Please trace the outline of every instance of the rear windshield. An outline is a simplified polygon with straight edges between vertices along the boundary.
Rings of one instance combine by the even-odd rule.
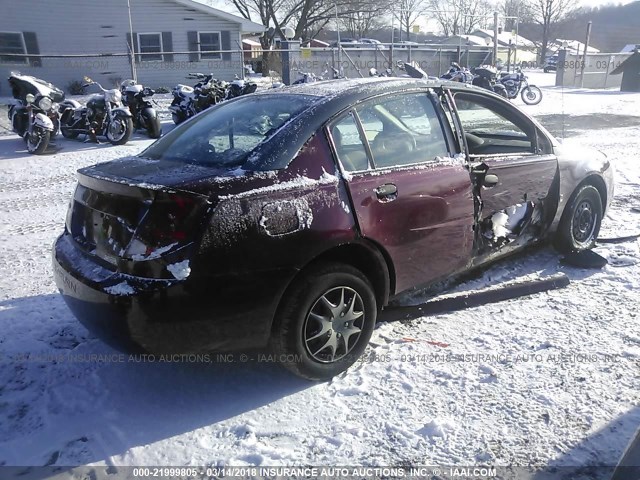
[[[144,158],[177,161],[221,168],[242,166],[252,151],[262,142],[271,136],[293,118],[310,106],[317,98],[313,96],[284,94],[272,95],[250,95],[231,102],[222,104],[176,128],[140,154]]]

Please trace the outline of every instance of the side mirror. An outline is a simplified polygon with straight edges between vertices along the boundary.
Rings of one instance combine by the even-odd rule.
[[[493,174],[486,174],[483,181],[483,186],[486,188],[491,188],[495,186],[499,183],[499,180],[497,176]]]

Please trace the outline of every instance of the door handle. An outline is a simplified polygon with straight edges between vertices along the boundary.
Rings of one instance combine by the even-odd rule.
[[[386,202],[394,200],[397,198],[397,185],[388,183],[390,184],[385,184],[380,186],[375,189],[375,193],[377,197],[380,201]]]

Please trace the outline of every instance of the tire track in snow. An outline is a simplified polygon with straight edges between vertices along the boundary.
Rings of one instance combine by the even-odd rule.
[[[16,236],[29,235],[33,234],[50,232],[56,230],[61,230],[64,224],[62,220],[58,222],[30,223],[24,224],[25,225],[12,226],[6,229],[6,235],[12,236]]]
[[[73,173],[62,174],[50,177],[29,179],[15,182],[7,181],[0,182],[0,192],[4,193],[29,190],[47,188],[67,183],[72,183],[76,181],[76,175],[74,171]]]
[[[52,206],[66,204],[70,199],[73,193],[58,191],[41,195],[30,195],[23,198],[9,199],[0,201],[0,212],[10,213],[16,211],[34,210],[42,208],[48,208]]]

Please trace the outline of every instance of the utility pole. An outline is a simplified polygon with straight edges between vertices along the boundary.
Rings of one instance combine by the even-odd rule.
[[[340,25],[339,21],[337,4],[334,3],[335,13],[336,26],[337,34],[338,58],[338,62],[339,66],[338,70],[340,75],[343,76],[342,57],[342,48],[341,44]]]
[[[587,25],[586,39],[582,58],[581,67],[580,84],[580,88],[583,88],[584,84],[584,73],[587,56],[587,51],[589,43],[592,26],[592,21],[589,21]]]
[[[494,27],[493,44],[494,42],[493,49],[493,64],[494,66],[497,62],[497,56],[498,34],[498,12],[494,11]]]
[[[133,37],[133,32],[131,12],[130,0],[127,0],[128,15],[130,36],[131,40],[129,47],[130,52],[130,58],[132,78],[137,84],[137,74],[135,64],[135,59],[134,50],[135,40]]]

